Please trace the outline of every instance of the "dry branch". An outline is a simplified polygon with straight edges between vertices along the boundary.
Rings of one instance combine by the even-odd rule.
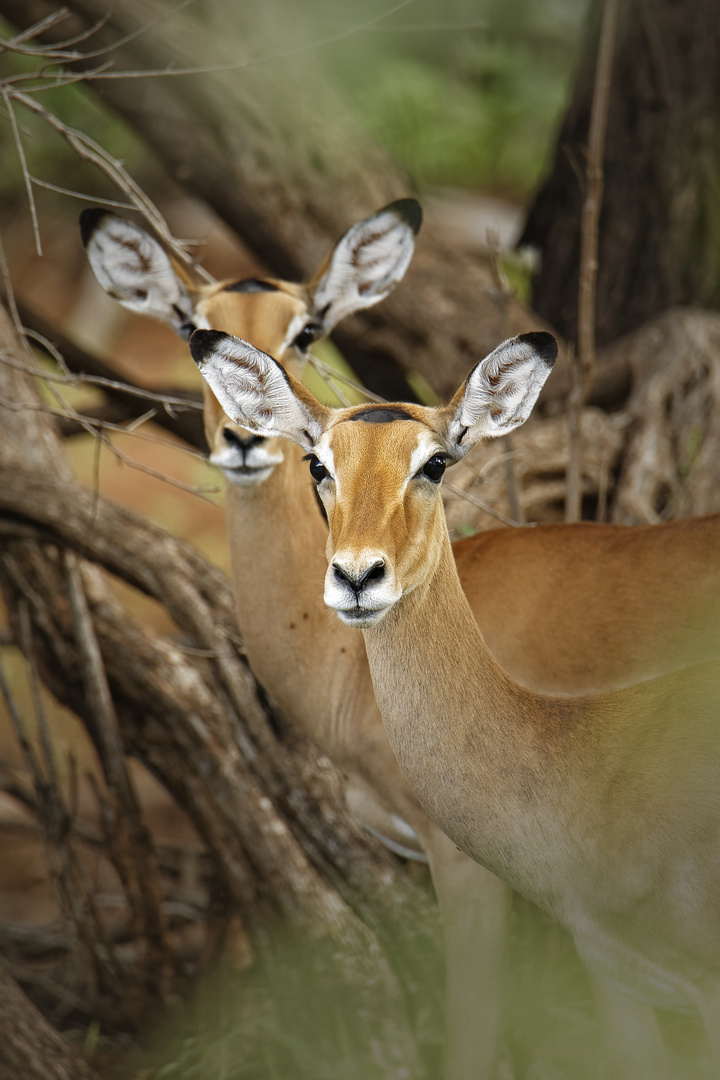
[[[103,744],[97,705],[87,693],[89,633],[99,646],[90,675],[95,678],[103,664],[125,751],[141,759],[187,811],[214,858],[229,901],[224,918],[237,911],[251,934],[277,917],[310,939],[331,944],[344,981],[359,998],[358,1038],[377,1036],[386,1076],[415,1075],[415,1048],[405,1025],[404,998],[416,999],[437,943],[437,924],[424,895],[399,869],[395,859],[359,832],[339,804],[336,773],[310,746],[278,739],[271,725],[268,710],[238,649],[231,593],[227,580],[189,546],[71,480],[48,417],[38,411],[28,380],[18,368],[23,356],[0,312],[0,360],[9,354],[12,364],[0,364],[0,421],[13,427],[14,439],[0,441],[0,577],[14,638],[23,641],[17,612],[27,609],[39,669],[48,688],[80,717],[97,747]],[[182,643],[172,642],[135,623],[112,595],[98,565],[162,602],[181,631]],[[67,564],[69,550],[76,592],[82,586],[87,608],[73,619]],[[38,438],[27,469],[20,450],[29,434]],[[44,429],[52,447],[50,459],[37,449]]]
[[[65,551],[64,566],[72,615],[74,637],[78,649],[88,706],[95,719],[96,742],[109,796],[103,803],[101,815],[109,854],[123,884],[131,912],[131,934],[143,944],[144,982],[150,994],[157,994],[161,1000],[167,998],[171,981],[171,970],[167,920],[163,908],[158,860],[149,833],[142,820],[141,809],[125,763],[123,746],[105,669],[87,599],[78,557],[70,551]]]
[[[311,51],[283,67],[267,64],[243,70],[242,56],[252,55],[252,27],[213,35],[188,13],[175,11],[162,0],[123,0],[109,10],[103,0],[73,0],[69,7],[74,17],[38,36],[46,44],[91,29],[102,15],[108,19],[92,38],[92,48],[107,47],[115,75],[125,71],[219,68],[226,59],[237,70],[190,76],[118,79],[92,82],[93,89],[136,129],[173,177],[210,205],[280,277],[296,278],[312,274],[347,226],[386,203],[413,191],[411,183],[387,153],[371,143],[341,109],[337,95],[322,82]],[[426,229],[406,280],[384,304],[345,322],[335,338],[364,383],[389,399],[407,396],[402,370],[419,370],[440,395],[452,393],[477,359],[491,350],[503,336],[537,328],[539,322],[513,297],[499,296],[490,272],[469,255],[462,255]],[[52,13],[52,0],[0,0],[0,14],[23,29]],[[72,65],[79,73],[96,64],[94,59]],[[307,116],[313,116],[312,136],[308,139]]]
[[[633,372],[634,387],[626,407],[630,426],[613,508],[613,520],[622,524],[651,523],[720,511],[720,433],[717,420],[720,410],[720,314],[713,312],[683,308],[671,310],[615,344],[613,352],[624,357]]]
[[[618,0],[604,0],[602,20],[595,75],[587,153],[586,181],[581,220],[581,247],[579,280],[576,358],[573,367],[573,382],[567,405],[571,452],[568,471],[565,521],[578,521],[581,516],[581,464],[582,446],[580,428],[581,412],[592,383],[595,367],[595,323],[598,233],[603,187],[603,160],[614,48],[619,9]]]
[[[47,1022],[22,992],[14,981],[0,964],[0,1060],[0,1080],[90,1080],[97,1080],[95,1072],[75,1055],[66,1042]]]
[[[95,409],[92,415],[117,423],[137,418],[146,409],[148,402],[155,405],[154,423],[203,452],[206,448],[202,419],[202,399],[200,391],[190,391],[176,387],[167,387],[149,392],[117,373],[111,366],[79,347],[35,312],[30,310],[23,303],[18,303],[18,310],[24,326],[33,333],[32,343],[43,349],[45,341],[61,356],[68,370],[78,376],[90,376],[90,384],[100,388],[107,399],[107,409],[114,412],[105,414]],[[74,434],[83,429],[69,417],[61,426],[64,435]]]

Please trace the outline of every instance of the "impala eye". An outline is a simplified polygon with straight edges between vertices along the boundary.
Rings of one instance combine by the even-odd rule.
[[[314,454],[308,454],[304,460],[308,461],[311,475],[316,482],[319,483],[324,479],[329,477],[330,473]]]
[[[422,470],[423,475],[434,483],[439,483],[445,471],[447,462],[445,458],[439,455],[435,455],[427,461]]]
[[[314,341],[320,328],[318,324],[310,323],[303,328],[294,340],[292,344],[304,353]]]

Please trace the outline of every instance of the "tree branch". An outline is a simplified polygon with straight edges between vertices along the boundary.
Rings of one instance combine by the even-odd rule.
[[[593,378],[595,366],[595,315],[598,237],[598,230],[603,188],[603,161],[614,49],[619,7],[618,0],[604,0],[591,112],[586,173],[586,190],[581,219],[581,248],[578,302],[578,330],[577,353],[573,370],[573,382],[567,405],[570,442],[570,457],[567,478],[565,520],[572,523],[581,517],[581,447],[580,418]]]

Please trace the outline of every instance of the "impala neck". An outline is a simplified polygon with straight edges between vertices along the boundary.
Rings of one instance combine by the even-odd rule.
[[[265,482],[251,488],[227,483],[226,504],[234,590],[238,619],[250,664],[260,683],[268,687],[280,710],[322,747],[344,737],[344,729],[350,722],[349,709],[372,699],[361,635],[339,624],[322,602],[322,584],[327,563],[325,553],[327,529],[315,501],[312,482],[301,449],[293,444],[283,443],[284,460]]]
[[[544,698],[512,682],[494,660],[483,639],[461,587],[444,523],[444,540],[434,572],[424,584],[404,596],[378,625],[363,631],[375,692],[391,745],[402,768],[429,816],[464,850],[531,898],[554,908],[554,889],[550,874],[537,867],[531,880],[523,876],[528,850],[561,827],[567,790],[564,765],[575,720],[584,716],[580,701]]]

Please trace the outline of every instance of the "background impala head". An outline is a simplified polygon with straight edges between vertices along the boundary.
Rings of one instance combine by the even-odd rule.
[[[310,344],[328,335],[337,322],[347,315],[378,303],[392,291],[407,271],[422,218],[418,202],[402,198],[349,229],[308,284],[294,284],[269,277],[203,284],[169,256],[159,242],[137,225],[98,208],[85,210],[80,217],[81,231],[90,264],[101,288],[128,310],[160,318],[186,341],[196,328],[215,328],[244,336],[291,368],[301,369]],[[211,462],[222,468],[228,480],[248,486],[264,481],[283,459],[281,444],[230,421],[204,381],[204,422]]]
[[[481,439],[505,434],[527,420],[558,353],[554,337],[546,332],[529,333],[504,342],[476,366],[447,406],[434,408],[408,404],[357,406],[336,410],[322,405],[271,357],[243,341],[218,332],[197,331],[189,343],[194,358],[229,416],[264,436],[281,435],[294,440],[308,452],[310,470],[327,513],[329,530],[325,601],[348,624],[367,628],[381,619],[400,598],[427,580],[440,553],[427,545],[443,532],[431,526],[444,512],[438,486],[446,466],[459,460]]]

